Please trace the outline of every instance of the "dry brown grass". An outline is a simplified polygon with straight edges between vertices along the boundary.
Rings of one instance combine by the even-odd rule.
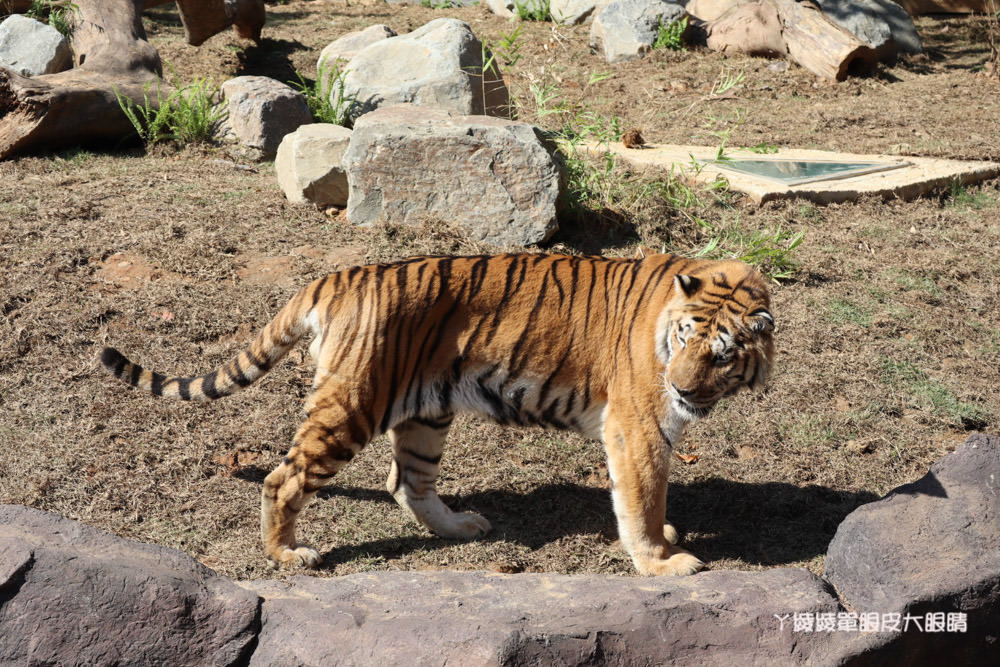
[[[114,344],[151,368],[178,373],[202,372],[235,354],[293,292],[343,257],[378,261],[426,252],[458,253],[483,251],[440,222],[423,229],[354,229],[340,217],[284,202],[269,164],[242,170],[221,150],[70,152],[0,162],[0,500],[44,508],[132,538],[179,548],[230,576],[271,577],[257,543],[260,480],[280,460],[296,428],[311,372],[300,351],[241,395],[205,406],[166,402],[127,389],[101,372],[95,358],[103,344]],[[738,201],[706,205],[698,214],[713,225],[760,231],[781,224],[807,235],[796,256],[803,269],[774,289],[779,351],[778,368],[767,393],[734,397],[690,431],[685,451],[699,458],[672,471],[669,517],[685,533],[686,545],[716,568],[760,568],[792,564],[817,569],[838,522],[854,508],[917,476],[974,430],[997,430],[1000,356],[1000,188],[994,183],[907,203],[867,201],[820,208],[796,202],[751,209]],[[989,55],[981,42],[969,41],[972,20],[920,21],[929,54],[872,77],[829,86],[796,69],[776,74],[765,61],[700,52],[660,53],[641,63],[609,66],[586,52],[586,28],[552,30],[550,25],[525,24],[524,58],[507,75],[527,119],[536,119],[527,93],[532,82],[554,83],[568,104],[623,118],[622,128],[639,127],[646,141],[713,143],[702,125],[744,108],[746,121],[732,132],[729,145],[769,144],[1000,160],[997,85],[974,74]],[[440,489],[450,504],[484,513],[496,529],[482,541],[458,542],[432,538],[398,509],[384,490],[389,448],[376,441],[303,513],[301,533],[327,556],[322,575],[383,568],[632,573],[616,539],[601,445],[563,433],[507,429],[464,418],[455,425],[447,447]],[[417,7],[346,8],[340,5],[295,1],[272,7],[263,47],[248,47],[225,34],[197,50],[182,46],[174,16],[159,8],[147,22],[154,42],[183,78],[312,70],[319,48],[346,30],[384,21],[401,33],[443,13]],[[647,201],[568,222],[549,248],[629,254],[640,240],[690,248],[705,240],[689,219],[671,216],[662,203]],[[723,65],[747,74],[734,100],[704,100]],[[453,11],[491,41],[510,29],[507,23],[476,8]],[[277,270],[253,272],[268,257]],[[613,76],[591,84],[595,72]]]

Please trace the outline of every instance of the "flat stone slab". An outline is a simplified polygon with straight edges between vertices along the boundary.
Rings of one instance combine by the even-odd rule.
[[[728,149],[724,155],[730,159],[763,160],[806,160],[825,161],[907,163],[899,168],[836,179],[789,185],[737,172],[715,164],[700,161],[716,159],[718,147],[648,144],[640,148],[625,148],[622,144],[591,143],[583,145],[583,149],[592,154],[604,155],[609,150],[633,167],[680,171],[696,181],[709,183],[721,176],[728,180],[732,190],[746,194],[757,203],[780,199],[803,198],[822,204],[852,201],[863,195],[875,195],[890,199],[909,200],[937,189],[946,188],[956,182],[962,185],[976,183],[1000,175],[1000,163],[962,161],[910,156],[869,155],[802,149],[781,148],[777,153],[761,154],[745,149]]]
[[[240,584],[264,598],[260,641],[249,665],[377,665],[652,665],[657,664],[726,665],[829,664],[830,651],[839,638],[828,633],[793,633],[791,614],[836,613],[840,608],[822,580],[804,569],[785,568],[759,572],[710,571],[692,577],[634,578],[608,576],[502,575],[477,572],[383,572],[326,579],[296,576],[287,581],[253,581]]]

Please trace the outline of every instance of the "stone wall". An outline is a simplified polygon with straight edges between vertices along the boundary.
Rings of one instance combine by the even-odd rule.
[[[622,664],[922,664],[947,660],[955,664],[991,664],[1000,654],[1000,437],[974,434],[965,444],[933,466],[926,476],[858,509],[845,519],[830,545],[823,579],[796,567],[755,572],[717,571],[686,577],[661,578],[448,572],[390,572],[325,579],[297,576],[285,581],[232,582],[177,551],[130,541],[36,509],[0,505],[0,664],[197,664],[201,665],[350,664]]]

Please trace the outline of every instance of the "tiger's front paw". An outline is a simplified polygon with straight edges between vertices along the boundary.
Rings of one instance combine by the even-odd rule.
[[[322,559],[316,550],[306,546],[300,546],[293,549],[289,548],[281,549],[278,553],[270,555],[269,559],[275,567],[281,566],[296,567],[315,568],[321,563]]]
[[[704,563],[692,554],[677,548],[672,548],[673,553],[667,559],[646,559],[636,562],[636,567],[640,574],[651,576],[680,575],[684,576],[691,575],[704,568]]]
[[[452,513],[437,522],[432,529],[437,535],[447,538],[466,539],[477,537],[488,533],[492,527],[488,520],[476,513],[470,512],[462,512],[460,513]]]

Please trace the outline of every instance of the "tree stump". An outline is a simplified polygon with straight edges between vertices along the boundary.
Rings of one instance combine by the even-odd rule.
[[[165,91],[171,88],[161,81],[162,67],[159,54],[148,42],[139,16],[146,5],[163,4],[164,0],[75,0],[72,16],[75,67],[68,71],[34,77],[22,77],[0,66],[0,160],[25,151],[58,147],[93,140],[114,140],[133,135],[134,129],[120,107],[116,94],[142,105],[149,88],[158,85]],[[264,22],[263,0],[239,0],[227,3],[223,0],[177,0],[189,43],[199,44],[213,34],[234,24],[240,37],[258,39]]]

